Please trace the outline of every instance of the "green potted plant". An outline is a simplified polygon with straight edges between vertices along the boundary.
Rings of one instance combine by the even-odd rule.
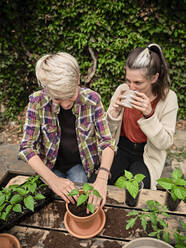
[[[50,200],[52,195],[52,191],[49,189],[47,185],[42,182],[39,175],[35,176],[32,176],[27,179],[26,182],[21,185],[16,184],[10,185],[7,187],[2,188],[0,192],[0,232],[1,230],[10,228],[13,224],[22,218],[26,214],[34,212],[37,208],[41,206],[45,203]]]
[[[172,177],[168,178],[161,178],[157,180],[158,184],[164,189],[167,191],[166,198],[166,204],[169,210],[172,211],[176,210],[176,209],[181,201],[182,199],[185,203],[186,201],[186,181],[184,178],[183,174],[182,174],[180,169],[174,169],[172,173]]]
[[[93,186],[87,183],[84,183],[82,189],[78,189],[76,188],[72,190],[68,195],[73,197],[76,196],[78,197],[76,204],[68,203],[66,203],[66,211],[67,209],[64,219],[64,223],[66,228],[69,232],[71,234],[76,237],[84,239],[92,237],[98,234],[103,228],[105,224],[105,216],[104,211],[100,207],[96,209],[95,210],[95,206],[91,203],[88,203],[88,199],[90,194],[93,194],[100,198],[101,196],[97,190],[95,190]],[[89,213],[87,213],[87,208],[89,211]]]
[[[123,189],[126,189],[126,194],[125,203],[128,205],[133,207],[136,206],[138,201],[140,192],[143,187],[143,182],[142,180],[146,177],[142,174],[136,174],[134,177],[132,173],[126,170],[125,169],[123,177],[122,175],[116,180],[115,185],[116,186]]]

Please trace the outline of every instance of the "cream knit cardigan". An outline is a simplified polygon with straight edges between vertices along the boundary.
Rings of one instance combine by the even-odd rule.
[[[157,184],[156,180],[160,178],[164,167],[166,156],[166,151],[173,143],[174,136],[177,116],[178,106],[177,97],[175,93],[170,89],[165,101],[160,100],[157,105],[154,113],[150,118],[146,119],[143,117],[138,120],[138,124],[143,132],[147,137],[147,143],[144,148],[144,153],[143,155],[144,161],[150,173],[151,179],[151,189],[156,189],[156,184]],[[124,107],[120,114],[116,119],[111,116],[112,107],[113,103],[119,94],[121,90],[125,90],[126,84],[121,84],[116,90],[112,98],[111,97],[111,102],[107,112],[107,117],[112,135],[115,137],[116,144],[118,144],[121,130],[122,119],[123,115]]]

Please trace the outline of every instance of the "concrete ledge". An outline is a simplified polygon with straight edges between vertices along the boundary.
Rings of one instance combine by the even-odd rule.
[[[7,172],[8,171],[12,171],[22,174],[24,173],[30,175],[34,174],[34,172],[30,166],[23,161],[17,159],[18,149],[19,151],[19,145],[15,144],[7,144],[3,145],[0,145],[0,178],[4,177],[4,176]]]

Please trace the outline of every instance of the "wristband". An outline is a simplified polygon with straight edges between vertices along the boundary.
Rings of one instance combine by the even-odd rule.
[[[99,171],[102,170],[106,171],[108,174],[109,178],[111,178],[111,174],[109,170],[104,167],[100,167],[97,171],[98,172],[96,173],[97,175]]]

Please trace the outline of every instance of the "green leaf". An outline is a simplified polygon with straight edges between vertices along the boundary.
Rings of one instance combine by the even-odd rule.
[[[147,224],[147,220],[145,215],[143,215],[139,218],[141,218],[141,223],[144,230],[146,230]]]
[[[173,191],[175,195],[178,199],[184,200],[186,197],[186,189],[182,187],[176,186],[175,185]]]
[[[91,213],[94,213],[95,208],[94,205],[95,204],[89,203],[88,202],[87,207]]]
[[[133,218],[132,218],[127,221],[128,224],[126,226],[126,230],[127,230],[133,227],[136,221],[137,217]]]
[[[172,179],[170,178],[161,178],[157,180],[158,184],[162,187],[167,190],[171,189],[174,185]]]
[[[2,212],[2,211],[6,205],[6,203],[4,203],[4,204],[0,206],[0,212]]]
[[[0,207],[5,201],[5,195],[0,195]]]
[[[116,186],[123,189],[126,188],[126,179],[122,176],[120,177],[116,180],[115,185]]]
[[[84,201],[85,203],[88,198],[88,195],[81,194],[78,198],[77,205],[78,206],[84,203]]]
[[[20,204],[16,204],[13,208],[13,211],[18,212],[22,212],[22,209]]]
[[[145,177],[143,174],[137,174],[136,176],[135,174],[135,178],[134,176],[135,181],[139,182],[138,183],[142,181]]]
[[[85,192],[93,190],[93,186],[87,183],[86,182],[83,186],[83,191],[85,191]]]
[[[97,190],[93,190],[93,194],[98,197],[101,198],[102,198],[102,197],[98,191]]]
[[[148,234],[150,235],[148,236],[153,237],[157,235],[157,232],[152,232]]]
[[[172,172],[172,176],[174,179],[178,179],[182,177],[183,176],[180,169],[176,169]]]
[[[25,194],[26,196],[27,192],[25,189],[21,188],[16,188],[15,191],[19,193],[19,194],[24,196]]]
[[[26,208],[34,212],[34,198],[30,195],[28,196],[24,199],[24,204]]]
[[[132,173],[126,170],[125,171],[125,177],[130,180],[130,179],[134,178],[133,177]]]
[[[75,188],[76,189],[74,189],[67,195],[71,196],[78,195],[79,194],[79,190]]]
[[[134,216],[139,214],[139,212],[135,210],[134,210],[130,212],[126,215],[129,216]]]
[[[10,200],[10,203],[13,204],[20,203],[18,202],[22,201],[22,196],[18,194],[14,195]]]
[[[126,185],[127,189],[131,196],[135,199],[139,191],[139,187],[137,182],[133,181],[135,182],[130,183],[132,182],[127,182]]]
[[[186,186],[186,180],[178,178],[178,179],[175,180],[175,184],[178,185],[182,186]]]
[[[39,193],[37,194],[36,194],[34,198],[37,200],[41,200],[47,198],[45,196]]]
[[[35,191],[37,187],[37,183],[35,182],[32,184],[28,184],[27,186],[29,191],[33,193],[35,193]]]

